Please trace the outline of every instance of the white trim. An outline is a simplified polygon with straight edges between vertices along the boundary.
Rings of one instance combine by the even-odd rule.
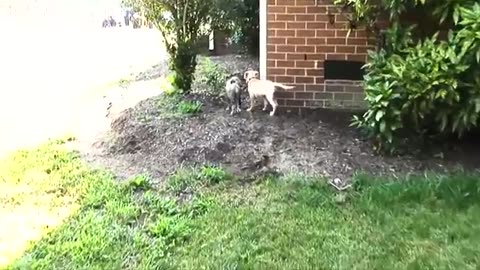
[[[212,51],[214,50],[214,31],[211,31],[210,35],[209,33],[209,50]]]
[[[259,7],[260,11],[259,13],[260,19],[259,17],[260,39],[259,57],[260,73],[260,78],[262,79],[266,79],[267,67],[267,20],[268,16],[267,15],[267,11],[268,5],[267,0],[259,0]]]

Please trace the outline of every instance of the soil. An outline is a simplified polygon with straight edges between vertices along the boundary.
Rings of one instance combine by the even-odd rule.
[[[406,174],[419,174],[429,170],[444,172],[459,167],[469,169],[480,169],[480,158],[475,154],[479,144],[474,142],[451,145],[444,145],[439,149],[413,156],[409,155],[386,157],[375,154],[369,141],[356,129],[348,127],[352,115],[345,112],[326,110],[316,110],[306,115],[281,114],[271,117],[267,112],[263,112],[261,104],[250,113],[244,110],[239,114],[231,116],[222,101],[195,95],[188,98],[202,101],[204,105],[201,113],[192,116],[171,118],[162,117],[161,109],[158,105],[159,96],[142,101],[134,107],[124,111],[111,123],[111,132],[110,137],[97,143],[97,151],[85,155],[89,160],[102,166],[110,168],[120,178],[126,178],[139,173],[146,173],[159,181],[179,167],[201,164],[213,164],[222,166],[237,175],[248,175],[266,169],[283,174],[298,172],[310,175],[320,175],[329,179],[338,178],[348,181],[354,173],[363,172],[375,175],[402,176]],[[247,60],[242,63],[250,66]]]

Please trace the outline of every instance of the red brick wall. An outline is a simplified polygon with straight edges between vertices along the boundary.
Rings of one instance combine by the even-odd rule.
[[[348,108],[363,107],[363,91],[359,81],[325,81],[324,76],[323,64],[325,59],[332,60],[342,60],[365,61],[368,49],[374,49],[372,40],[367,38],[367,33],[363,30],[353,31],[347,39],[346,20],[345,14],[340,14],[340,9],[329,0],[268,0],[267,78],[274,81],[297,86],[292,90],[278,92],[280,105],[287,107],[341,107]],[[333,24],[329,23],[330,13],[335,19]]]

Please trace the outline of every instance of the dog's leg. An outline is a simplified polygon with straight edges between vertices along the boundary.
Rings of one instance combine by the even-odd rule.
[[[264,95],[263,99],[264,103],[264,106],[262,110],[265,111],[266,111],[268,107],[268,103],[269,103],[266,97]]]
[[[276,110],[276,109],[278,106],[278,104],[273,95],[268,95],[267,97],[268,101],[271,105],[272,107],[272,111],[270,112],[270,116],[273,116],[275,114]]]
[[[241,94],[239,93],[237,93],[237,112],[241,112]]]
[[[252,95],[250,95],[250,107],[246,110],[250,112],[251,112],[254,106],[254,96]]]
[[[227,105],[226,103],[227,107],[224,109],[227,111],[229,111],[231,108],[231,101],[227,96],[227,103],[226,101]]]
[[[226,106],[225,110],[228,111],[231,109],[231,101],[227,93],[227,96],[225,100]]]

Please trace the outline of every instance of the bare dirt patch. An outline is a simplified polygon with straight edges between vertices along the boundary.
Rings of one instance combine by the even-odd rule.
[[[159,106],[159,97],[144,100],[134,107],[126,110],[112,122],[111,137],[97,144],[102,151],[87,156],[90,160],[110,168],[121,178],[141,173],[146,173],[159,180],[179,167],[206,163],[220,165],[239,175],[247,175],[266,168],[281,173],[299,172],[320,175],[330,178],[350,179],[355,172],[364,172],[376,175],[402,175],[410,173],[421,173],[427,170],[445,171],[457,167],[479,168],[480,163],[474,152],[471,144],[450,148],[446,147],[414,156],[386,157],[374,154],[370,143],[356,129],[348,127],[351,117],[350,113],[326,110],[316,110],[305,116],[290,114],[281,114],[271,117],[259,107],[252,113],[244,111],[238,115],[231,116],[220,99],[214,100],[193,94],[189,99],[200,100],[204,105],[202,113],[188,117],[164,117]],[[243,67],[235,66],[239,71],[252,64],[243,60]],[[436,156],[440,151],[443,157]]]

